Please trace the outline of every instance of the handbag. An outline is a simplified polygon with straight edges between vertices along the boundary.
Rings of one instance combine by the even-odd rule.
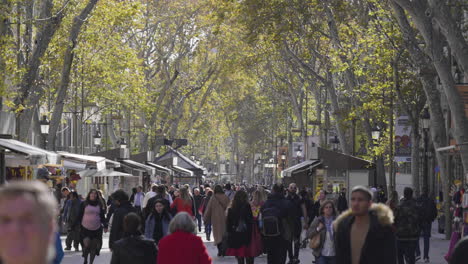
[[[321,242],[320,237],[320,233],[318,233],[310,239],[309,244],[309,248],[314,249],[318,249],[320,246]]]

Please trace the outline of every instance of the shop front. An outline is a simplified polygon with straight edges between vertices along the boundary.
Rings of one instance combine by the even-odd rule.
[[[17,180],[42,180],[52,185],[51,179],[49,178],[50,174],[43,172],[49,170],[45,166],[46,164],[50,166],[58,167],[59,157],[56,153],[48,151],[42,149],[13,139],[0,138],[0,148],[2,148],[4,158],[3,160],[5,169],[4,173],[6,182]]]
[[[321,190],[325,190],[331,195],[338,194],[342,188],[350,189],[357,185],[371,186],[373,177],[374,169],[373,163],[353,156],[316,147],[315,151],[312,155],[313,159],[308,160],[288,168],[282,172],[283,180],[283,184],[288,184],[293,182],[297,184],[299,188],[311,190],[315,195]]]

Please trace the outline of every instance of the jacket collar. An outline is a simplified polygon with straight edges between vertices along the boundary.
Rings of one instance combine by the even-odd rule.
[[[392,210],[387,206],[383,204],[379,203],[375,204],[372,204],[370,209],[369,210],[369,214],[375,217],[380,225],[383,226],[390,226],[394,223],[394,218]],[[352,209],[348,209],[348,210],[342,213],[334,222],[334,227],[335,231],[337,230],[338,226],[341,222],[347,222],[354,219],[354,217],[352,213]]]

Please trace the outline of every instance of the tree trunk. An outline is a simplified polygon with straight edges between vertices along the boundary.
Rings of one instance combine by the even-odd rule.
[[[19,127],[20,131],[19,136],[21,141],[26,141],[29,133],[32,117],[34,110],[38,105],[39,100],[42,96],[43,92],[43,88],[36,84],[42,57],[45,53],[55,33],[59,27],[66,12],[59,12],[56,16],[52,16],[53,2],[52,0],[46,0],[42,7],[41,18],[50,18],[38,23],[40,24],[35,38],[37,43],[34,47],[31,58],[26,66],[25,73],[21,81],[19,94],[15,100],[15,105],[17,109],[21,109],[23,107],[28,107],[24,111],[19,113]]]
[[[451,70],[451,66],[444,54],[443,36],[433,27],[431,18],[427,17],[424,11],[428,9],[427,1],[393,0],[398,4],[409,12],[413,21],[426,42],[426,53],[432,60],[439,77],[441,81],[444,92],[447,98],[454,122],[454,136],[458,144],[468,142],[468,122],[465,115],[464,103],[455,85]],[[460,154],[464,170],[464,174],[468,173],[468,148],[462,147],[460,150]]]
[[[337,96],[334,82],[331,80],[331,85],[328,86],[331,104],[331,107],[332,113],[335,118],[336,128],[340,144],[341,149],[344,154],[350,154],[349,148],[346,139],[346,135],[345,130],[342,125],[343,121],[344,123],[345,118],[339,104],[338,96]],[[329,77],[333,74],[329,73]]]
[[[420,148],[419,150],[421,138],[417,124],[412,126],[411,137],[411,167],[412,183],[414,190],[414,197],[419,197],[420,193]]]
[[[67,48],[64,54],[64,60],[62,68],[60,85],[58,89],[56,101],[51,120],[48,138],[48,150],[56,150],[55,142],[56,144],[57,131],[59,127],[62,116],[64,104],[67,97],[68,88],[70,80],[70,76],[71,68],[73,63],[74,55],[74,50],[77,44],[77,40],[80,33],[83,25],[86,20],[91,12],[97,4],[98,0],[90,0],[80,14],[73,19],[73,24],[72,24]]]
[[[443,35],[445,36],[450,47],[455,56],[454,57],[461,69],[464,73],[464,76],[468,76],[468,44],[465,39],[462,31],[460,27],[453,17],[452,17],[450,8],[447,6],[446,1],[436,0],[429,0],[430,7],[425,13],[436,21]]]
[[[416,35],[409,23],[403,9],[392,0],[391,6],[394,11],[394,13],[404,37],[404,42],[414,63],[419,70],[420,77],[427,100],[431,118],[430,131],[431,138],[435,149],[448,145],[446,133],[446,122],[443,113],[440,99],[441,95],[436,86],[436,70],[429,57],[424,54],[417,44]],[[446,160],[443,153],[436,151],[436,157],[438,165],[440,169],[440,176],[444,192],[444,201],[449,201],[450,199],[449,193],[450,185],[449,175],[447,173]],[[450,203],[445,202],[444,207],[445,215],[450,216]],[[446,216],[445,230],[449,230],[451,226],[451,217],[447,217]],[[446,231],[446,239],[450,239],[450,234]]]
[[[9,25],[10,21],[8,13],[11,7],[8,0],[1,0],[0,2],[2,6],[0,9],[0,70],[3,74],[0,75],[0,112],[3,108],[3,93],[6,88],[6,81],[7,75],[5,71],[6,65],[4,55],[4,50],[6,46],[5,39],[8,35]]]

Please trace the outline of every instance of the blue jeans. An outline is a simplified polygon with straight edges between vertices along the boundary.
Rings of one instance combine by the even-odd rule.
[[[202,216],[198,213],[196,213],[196,218],[198,225],[199,232],[201,232],[202,222]]]
[[[422,228],[422,234],[424,245],[424,255],[423,257],[424,259],[429,258],[430,238],[431,237],[432,223],[426,223],[421,226]],[[421,256],[421,252],[419,242],[418,240],[416,247],[415,254],[417,256]]]
[[[205,224],[205,231],[207,238],[209,238],[211,234],[212,229],[212,225],[210,224]]]
[[[336,262],[335,257],[333,257],[321,256],[316,259],[316,264],[335,264]]]

